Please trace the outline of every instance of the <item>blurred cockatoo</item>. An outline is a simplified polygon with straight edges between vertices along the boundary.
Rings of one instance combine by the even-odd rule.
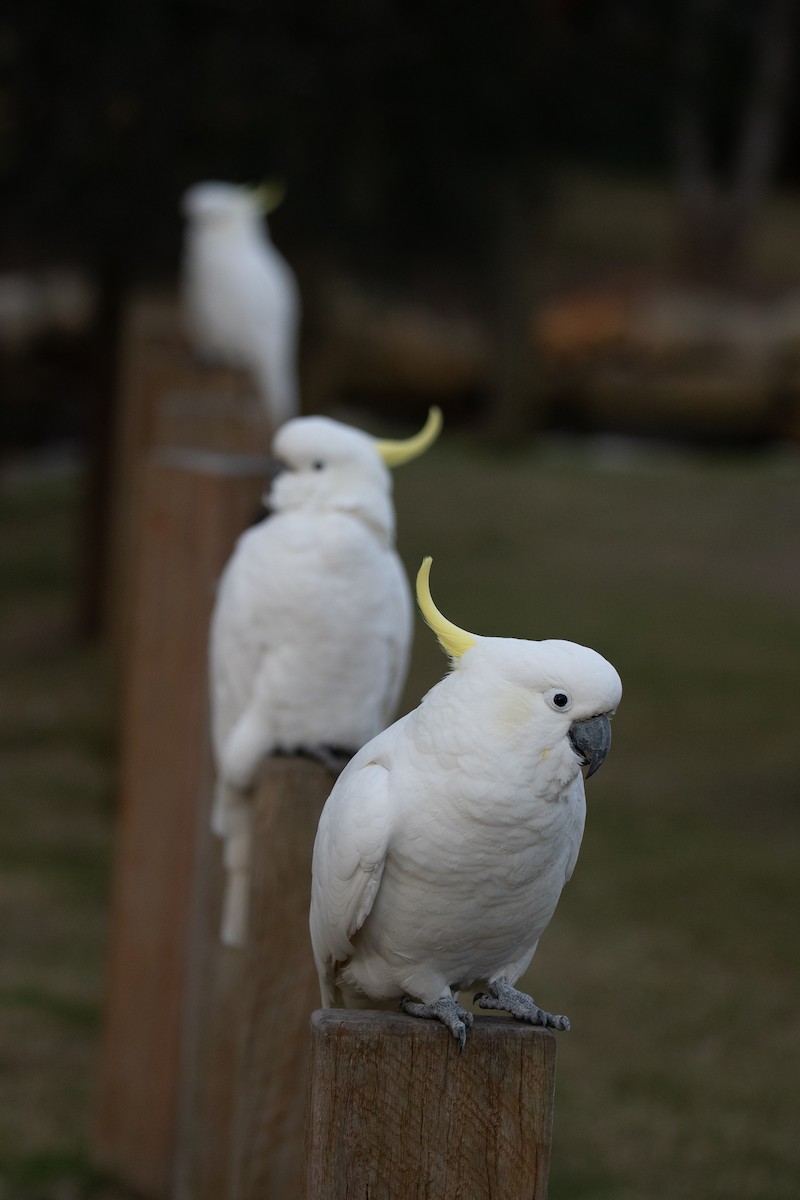
[[[406,675],[412,634],[412,606],[409,584],[394,546],[395,521],[389,469],[422,453],[438,435],[442,414],[433,408],[423,429],[407,441],[383,440],[324,417],[297,418],[285,424],[273,438],[273,453],[282,466],[267,497],[271,515],[241,536],[220,580],[210,631],[212,736],[217,772],[212,828],[224,839],[227,888],[221,938],[231,945],[245,941],[250,858],[251,788],[261,761],[271,753],[304,751],[337,768],[393,718]]]
[[[300,308],[299,294],[293,271],[271,242],[265,216],[276,204],[276,189],[265,186],[256,190],[221,182],[203,182],[190,187],[183,197],[182,208],[186,221],[182,270],[183,307],[190,337],[197,351],[208,358],[251,371],[273,428],[299,413],[297,367]]]
[[[487,989],[475,998],[481,1008],[501,1009],[522,1020],[559,1029],[569,1028],[568,1019],[545,1012],[513,985],[528,966],[575,865],[584,829],[585,799],[581,766],[588,766],[587,778],[602,764],[610,745],[610,719],[622,697],[618,672],[595,651],[565,640],[532,641],[473,636],[445,619],[431,600],[428,581],[431,559],[425,559],[417,579],[420,609],[452,661],[452,670],[414,709],[363,747],[339,776],[322,812],[314,849],[310,929],[324,1007],[401,1007],[410,1014],[442,1020],[464,1046],[473,1015],[459,1004],[454,993],[480,983]]]

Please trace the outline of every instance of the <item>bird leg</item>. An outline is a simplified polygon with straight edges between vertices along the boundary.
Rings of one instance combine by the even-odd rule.
[[[488,992],[479,992],[474,997],[474,1001],[481,1009],[496,1009],[510,1013],[513,1017],[538,1025],[563,1031],[571,1029],[569,1019],[565,1016],[552,1014],[538,1007],[531,997],[513,987],[506,979],[501,977],[488,984]]]
[[[302,747],[297,753],[320,763],[333,773],[338,776],[352,757],[355,751],[344,748],[334,747],[321,743],[314,743]]]
[[[413,1016],[438,1020],[444,1024],[458,1040],[463,1052],[466,1043],[467,1031],[473,1024],[473,1014],[464,1008],[451,997],[441,997],[433,1003],[423,1003],[414,1001],[409,997],[404,997],[400,1004],[401,1010]]]

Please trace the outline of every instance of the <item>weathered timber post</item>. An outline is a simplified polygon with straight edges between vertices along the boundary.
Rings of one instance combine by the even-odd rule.
[[[463,1054],[454,1038],[439,1023],[390,1012],[321,1010],[312,1017],[307,1120],[305,1200],[546,1200],[553,1114],[556,1043],[552,1033],[500,1017],[476,1017]]]
[[[166,446],[235,454],[267,454],[271,435],[265,411],[248,376],[243,371],[200,364],[189,348],[176,295],[143,293],[131,299],[124,316],[121,339],[119,383],[115,405],[111,481],[109,571],[104,602],[115,647],[123,647],[130,634],[130,565],[141,517],[142,464],[155,447]]]
[[[212,902],[196,902],[195,910],[206,924],[195,940],[186,1004],[198,1006],[184,1049],[180,1135],[175,1190],[176,1200],[299,1200],[303,1173],[307,1037],[308,1019],[319,1003],[319,987],[313,962],[308,925],[312,851],[319,815],[335,779],[325,767],[302,758],[273,757],[266,760],[253,793],[253,855],[248,941],[242,950],[223,946],[219,940],[221,908],[218,892]],[[219,856],[219,844],[208,829],[206,852],[198,855],[198,869],[208,854]],[[208,887],[199,875],[195,884],[200,891]]]
[[[178,1075],[183,1022],[187,940],[198,823],[207,820],[210,773],[206,672],[208,625],[216,581],[239,532],[248,524],[263,488],[265,462],[261,459],[164,450],[153,452],[144,465],[135,564],[130,574],[130,627],[125,649],[120,775],[120,804],[116,842],[104,1026],[99,1068],[94,1150],[97,1161],[145,1196],[166,1197],[172,1177],[177,1117]]]
[[[265,766],[255,799],[253,878],[251,892],[251,934],[245,952],[244,1008],[234,1123],[231,1200],[256,1200],[271,1196],[299,1200],[303,1178],[308,1021],[320,1002],[319,984],[313,959],[308,923],[310,902],[312,852],[320,814],[335,777],[321,765],[300,759],[272,758]]]

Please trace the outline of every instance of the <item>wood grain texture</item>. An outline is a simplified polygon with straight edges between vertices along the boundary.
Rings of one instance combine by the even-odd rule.
[[[114,652],[121,657],[130,637],[133,615],[131,603],[133,554],[141,524],[143,465],[152,450],[161,447],[214,450],[219,453],[252,453],[266,455],[272,435],[252,381],[244,372],[201,364],[192,352],[184,330],[178,297],[171,293],[142,292],[131,297],[122,321],[118,386],[114,400],[112,464],[108,502],[110,510],[109,570],[104,601]]]
[[[556,1042],[552,1033],[500,1017],[476,1017],[464,1052],[441,1024],[390,1012],[320,1010],[312,1016],[307,1121],[305,1200],[546,1200],[553,1118]]]
[[[206,672],[208,625],[216,580],[239,532],[248,522],[263,485],[263,469],[250,460],[243,471],[223,457],[216,462],[186,452],[176,458],[166,453],[150,455],[143,469],[141,517],[131,581],[131,625],[125,647],[118,827],[116,837],[106,1001],[99,1070],[94,1150],[96,1160],[145,1196],[166,1197],[171,1184],[175,1143],[180,1046],[183,1035],[186,957],[198,827],[208,801],[210,772]]]
[[[251,932],[244,954],[243,1006],[232,1145],[232,1200],[264,1200],[268,1197],[300,1200],[304,1162],[304,1127],[309,1018],[321,1002],[308,925],[310,901],[311,861],[319,815],[335,780],[330,771],[303,758],[270,758],[263,767],[255,797],[254,828],[254,861],[250,910]]]
[[[224,886],[220,841],[210,831],[211,804],[205,803],[199,820],[184,1007],[177,1141],[172,1195],[175,1200],[227,1200],[230,1186],[231,1133],[243,1005],[244,958],[240,950],[222,945],[218,936]]]
[[[321,765],[301,758],[272,757],[264,762],[253,795],[253,862],[248,943],[242,950],[221,945],[219,936],[222,895],[221,846],[207,823],[201,828],[194,910],[201,920],[194,933],[186,1006],[192,1015],[184,1047],[181,1087],[181,1116],[174,1195],[177,1200],[262,1200],[266,1197],[298,1198],[302,1187],[308,1019],[319,1003],[319,988],[312,956],[308,926],[312,850],[319,816],[334,779]]]

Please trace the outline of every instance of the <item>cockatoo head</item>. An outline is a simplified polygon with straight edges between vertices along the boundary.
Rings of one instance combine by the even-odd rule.
[[[318,416],[295,418],[282,425],[273,439],[272,450],[280,469],[266,498],[269,508],[275,512],[300,511],[311,514],[342,512],[357,516],[384,537],[391,538],[394,532],[394,516],[391,501],[391,478],[389,468],[411,460],[429,448],[441,429],[441,414],[439,408],[431,408],[424,428],[414,437],[403,440],[380,440],[354,428],[328,418]]]
[[[283,193],[278,185],[264,184],[254,188],[223,182],[209,181],[195,184],[186,191],[182,199],[181,209],[191,228],[196,231],[229,231],[253,228],[263,232],[266,226],[262,218],[279,204]]]
[[[476,636],[456,626],[441,614],[430,596],[429,581],[431,558],[424,559],[417,577],[417,596],[421,611],[450,658],[454,670],[472,675],[479,686],[487,719],[499,732],[520,732],[524,738],[535,731],[536,744],[542,758],[561,755],[568,765],[588,766],[587,778],[601,766],[611,745],[611,720],[621,699],[622,687],[618,672],[605,658],[590,648],[565,640],[530,641],[519,639]]]

